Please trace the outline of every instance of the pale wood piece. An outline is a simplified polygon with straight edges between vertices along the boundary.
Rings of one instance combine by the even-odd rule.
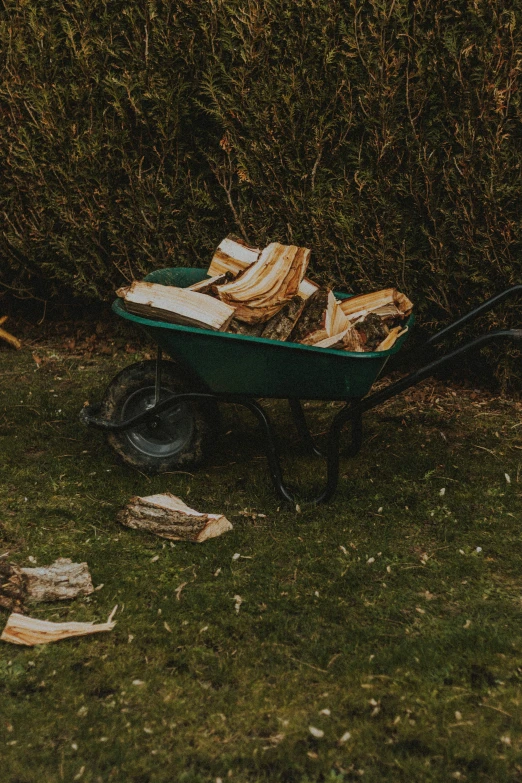
[[[208,274],[212,276],[218,276],[226,273],[230,273],[234,276],[239,275],[257,261],[261,253],[260,249],[250,247],[240,239],[230,234],[218,247],[208,270]],[[299,285],[298,293],[305,300],[320,288],[317,284],[307,278],[303,278]]]
[[[60,558],[48,567],[20,568],[20,572],[26,577],[27,600],[38,602],[64,600],[70,600],[80,596],[90,595],[94,590],[87,563],[74,563],[68,558]]]
[[[341,301],[340,306],[344,314],[352,320],[376,309],[394,303],[394,298],[397,290],[393,288],[389,288],[367,294],[357,295]]]
[[[382,351],[390,349],[394,345],[398,338],[408,331],[408,327],[397,326],[397,327],[391,329],[389,333],[386,337],[375,349],[377,351]]]
[[[15,337],[5,330],[0,327],[0,338],[18,350],[21,349],[22,345],[20,341]],[[4,316],[1,323],[5,323],[7,316]]]
[[[105,624],[95,624],[91,622],[73,622],[57,623],[41,620],[17,613],[11,613],[1,635],[0,640],[19,645],[31,646],[53,642],[73,637],[111,631],[116,623],[112,621],[115,609],[113,611]]]
[[[236,308],[235,318],[248,323],[265,322],[278,312],[284,304],[296,295],[307,267],[311,251],[305,248],[271,243],[262,252],[258,260],[253,264],[236,280],[217,289],[221,300]]]
[[[8,316],[6,315],[0,317],[0,326],[4,324],[8,319]]]
[[[398,291],[397,290],[394,301],[400,311],[405,315],[409,315],[413,308],[413,304],[406,295]]]
[[[202,513],[190,508],[179,498],[169,493],[165,493],[144,497],[132,497],[128,505],[118,514],[118,518],[121,523],[131,528],[153,533],[158,536],[172,540],[182,540],[200,543],[220,535],[232,529],[232,525],[223,515]]]
[[[340,301],[336,299],[332,291],[330,291],[328,296],[327,307],[325,315],[325,328],[330,338],[331,337],[345,331],[350,325],[350,321],[342,309]]]
[[[141,281],[135,281],[128,287],[119,289],[116,294],[124,299],[127,311],[148,318],[158,318],[167,322],[193,326],[220,331],[225,330],[232,319],[235,308],[219,300],[188,289],[179,288]]]
[[[308,299],[312,294],[319,290],[320,286],[308,278],[304,277],[299,286],[298,293],[304,300]]]
[[[207,273],[211,276],[221,275],[227,272],[232,272],[235,276],[249,267],[249,266],[257,261],[261,252],[260,248],[253,248],[249,246],[242,240],[232,235],[228,235],[220,244],[215,252]]]
[[[275,315],[267,322],[260,336],[266,339],[270,339],[282,341],[286,341],[300,316],[305,305],[305,301],[298,293]]]
[[[341,301],[340,305],[345,315],[347,315],[352,322],[367,315],[372,312],[376,312],[383,317],[390,315],[401,315],[406,316],[410,314],[413,308],[413,304],[406,295],[393,288],[389,288],[367,294],[357,295]]]

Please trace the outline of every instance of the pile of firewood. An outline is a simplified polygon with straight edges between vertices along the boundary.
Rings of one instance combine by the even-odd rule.
[[[393,288],[338,300],[331,290],[320,286],[305,277],[311,251],[305,248],[272,243],[262,250],[248,246],[240,239],[230,236],[222,241],[214,255],[206,279],[187,288],[180,288],[136,281],[116,293],[123,298],[128,311],[139,316],[209,329],[296,343],[323,348],[332,348],[355,352],[388,350],[408,328],[403,324],[414,306],[406,296]]]

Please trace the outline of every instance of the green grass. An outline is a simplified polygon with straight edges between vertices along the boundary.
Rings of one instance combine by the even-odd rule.
[[[115,603],[119,605],[114,632],[33,648],[0,645],[0,779],[6,783],[104,782],[143,783],[224,781],[286,783],[363,781],[514,781],[522,779],[521,738],[522,623],[520,542],[522,438],[520,404],[430,382],[367,416],[363,451],[355,461],[343,460],[340,488],[330,505],[298,511],[275,500],[250,419],[233,408],[226,413],[226,436],[212,463],[193,475],[178,473],[149,478],[120,464],[99,433],[82,428],[76,417],[85,400],[95,401],[116,371],[141,356],[128,354],[81,356],[49,344],[38,348],[39,367],[29,351],[1,351],[0,466],[0,553],[21,564],[46,564],[60,556],[88,562],[95,584],[104,586],[87,599],[32,607],[32,615],[53,620],[105,620]],[[200,510],[225,513],[235,526],[233,532],[199,546],[168,542],[120,527],[115,513],[131,496],[169,490]],[[284,405],[270,405],[285,440],[285,464],[304,484],[319,478],[315,461],[300,454]],[[308,409],[315,432],[323,431],[333,411],[331,404],[312,403]],[[314,739],[310,725],[325,733]]]

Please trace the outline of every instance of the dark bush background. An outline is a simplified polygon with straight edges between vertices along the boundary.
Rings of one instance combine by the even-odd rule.
[[[313,247],[313,274],[355,291],[394,283],[415,299],[424,324],[434,327],[520,279],[522,134],[521,127],[522,13],[520,2],[485,0],[221,0],[70,0],[3,0],[1,17],[0,194],[0,284],[20,294],[47,298],[56,292],[105,299],[122,282],[164,265],[206,265],[219,240],[232,230],[259,245],[274,239]],[[514,305],[489,318],[490,324],[513,323],[519,309]]]

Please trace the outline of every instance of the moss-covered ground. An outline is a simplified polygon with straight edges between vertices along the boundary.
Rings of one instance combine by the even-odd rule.
[[[89,598],[31,608],[33,616],[54,620],[105,620],[115,604],[119,604],[113,632],[32,648],[0,644],[0,779],[5,783],[110,783],[225,783],[301,783],[316,781],[514,781],[522,779],[522,583],[521,560],[522,434],[519,403],[479,391],[430,382],[366,415],[364,448],[356,460],[343,459],[340,489],[328,506],[294,509],[275,500],[252,420],[232,407],[225,414],[226,437],[211,462],[197,472],[148,477],[120,463],[99,433],[80,426],[77,414],[86,400],[95,401],[118,369],[144,356],[131,348],[75,352],[75,342],[62,339],[14,352],[0,347],[0,555],[20,564],[47,564],[60,556],[88,562],[97,590]],[[169,490],[199,510],[226,513],[235,530],[203,545],[175,544],[119,526],[115,513],[131,496]],[[285,466],[304,483],[318,479],[318,462],[301,454],[284,405],[270,404],[285,444]],[[315,402],[307,408],[315,432],[323,432],[334,406]]]

